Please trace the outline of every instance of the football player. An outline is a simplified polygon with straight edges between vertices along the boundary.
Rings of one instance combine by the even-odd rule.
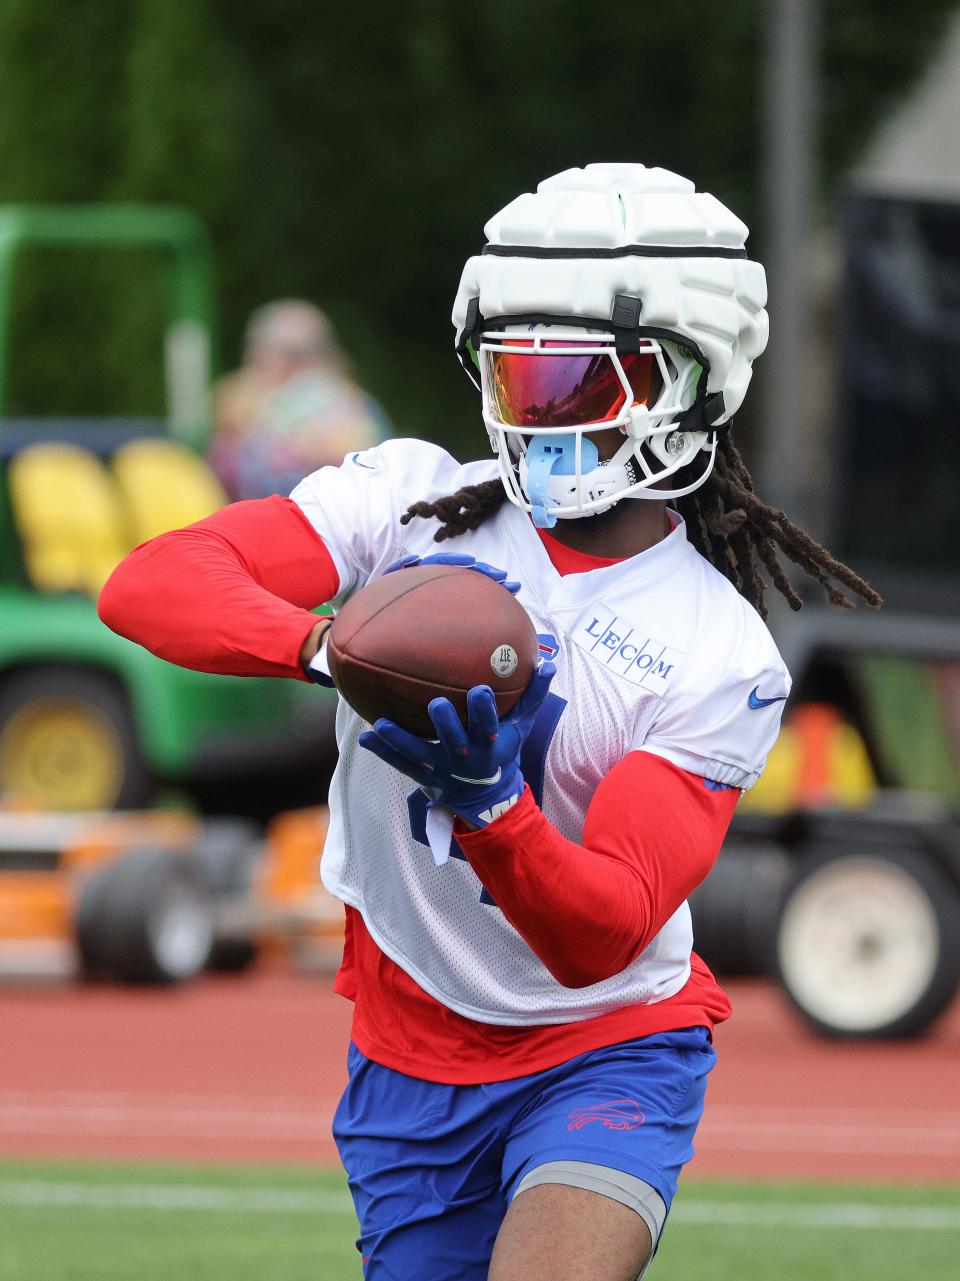
[[[338,606],[374,577],[436,558],[468,565],[513,589],[537,626],[543,660],[519,706],[501,722],[487,687],[472,689],[466,726],[442,698],[430,705],[436,737],[423,741],[386,720],[369,727],[342,701],[322,880],[346,905],[346,947],[335,989],[355,1002],[348,1084],[333,1125],[360,1221],[359,1249],[368,1281],[636,1281],[654,1254],[693,1140],[714,1055],[710,1030],[731,1011],[726,996],[694,952],[687,896],[710,873],[740,794],[755,782],[776,736],[790,678],[763,621],[764,570],[795,608],[801,603],[778,561],[782,552],[846,605],[836,580],[874,605],[874,591],[758,496],[728,431],[767,339],[765,272],[746,253],[747,227],[716,199],[663,169],[601,163],[558,174],[509,204],[488,223],[486,248],[466,263],[454,308],[458,355],[478,388],[494,460],[459,463],[435,444],[395,439],[309,475],[291,495],[238,504],[135,550],[115,572],[100,600],[104,621],[171,661],[208,671],[325,680],[324,622],[308,611],[326,600]]]

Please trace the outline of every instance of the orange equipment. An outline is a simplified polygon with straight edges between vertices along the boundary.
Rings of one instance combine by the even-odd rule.
[[[0,813],[0,976],[64,977],[88,974],[128,981],[177,982],[191,977],[207,967],[240,970],[260,955],[287,956],[300,965],[329,970],[338,963],[342,943],[343,909],[320,885],[318,870],[327,824],[325,807],[280,814],[263,836],[253,824],[237,819],[200,819],[178,812],[136,812],[108,814]]]

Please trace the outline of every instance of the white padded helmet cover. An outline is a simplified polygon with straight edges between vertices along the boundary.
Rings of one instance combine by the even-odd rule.
[[[764,267],[743,257],[702,256],[698,249],[743,250],[749,229],[712,195],[696,192],[690,181],[668,171],[636,164],[594,164],[564,172],[540,182],[536,193],[522,194],[489,220],[485,228],[489,245],[589,251],[625,249],[624,255],[552,257],[477,255],[466,262],[452,313],[460,344],[471,297],[479,298],[480,315],[487,318],[536,314],[608,322],[617,293],[641,298],[641,326],[671,331],[692,341],[709,361],[708,393],[723,392],[724,414],[715,421],[722,424],[739,409],[750,381],[752,361],[765,350],[768,334]],[[689,248],[690,254],[660,257],[631,255],[630,246]]]

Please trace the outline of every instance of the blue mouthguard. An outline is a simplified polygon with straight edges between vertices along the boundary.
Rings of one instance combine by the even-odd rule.
[[[550,475],[574,475],[576,467],[576,433],[550,437],[538,436],[528,445],[525,456],[527,465],[526,488],[531,505],[533,523],[537,528],[550,529],[556,524],[557,517],[547,510],[548,495],[547,490]],[[591,471],[599,465],[599,455],[595,444],[584,435],[581,445],[581,466],[584,473]]]

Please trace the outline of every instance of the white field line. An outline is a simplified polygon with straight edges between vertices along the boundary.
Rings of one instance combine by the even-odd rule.
[[[156,1108],[169,1105],[201,1108],[213,1104],[237,1110],[264,1109],[280,1110],[292,1109],[305,1111],[339,1098],[340,1091],[318,1090],[314,1093],[272,1095],[268,1094],[232,1094],[218,1091],[192,1092],[123,1090],[41,1089],[34,1088],[26,1089],[0,1088],[0,1104],[35,1103],[65,1106],[97,1104],[152,1107]],[[956,1118],[960,1125],[960,1112]]]
[[[333,1099],[327,1092],[316,1097],[176,1094],[88,1091],[52,1091],[0,1090],[0,1136],[50,1136],[290,1141],[307,1144],[330,1141]],[[960,1113],[917,1109],[773,1108],[708,1107],[697,1137],[700,1152],[775,1152],[783,1154],[913,1155],[960,1159]]]
[[[960,1112],[939,1112],[934,1109],[894,1109],[830,1107],[813,1108],[710,1106],[709,1102],[696,1138],[699,1151],[740,1151],[866,1155],[903,1154],[957,1158],[960,1162]]]
[[[297,1141],[309,1143],[331,1139],[332,1111],[330,1098],[300,1099],[230,1097],[214,1099],[208,1096],[116,1094],[96,1092],[34,1092],[0,1091],[0,1135],[43,1135],[123,1137],[140,1138],[151,1137]]]
[[[331,1140],[332,1113],[250,1114],[226,1112],[213,1108],[202,1110],[165,1109],[144,1113],[133,1109],[100,1107],[81,1110],[65,1110],[50,1108],[6,1109],[0,1106],[0,1136],[50,1135],[95,1137],[256,1140],[313,1143]]]
[[[810,1228],[848,1228],[868,1230],[886,1229],[927,1231],[932,1230],[960,1231],[960,1211],[945,1207],[923,1206],[887,1206],[875,1204],[845,1203],[806,1206],[777,1203],[747,1205],[734,1202],[683,1201],[676,1204],[670,1216],[687,1223],[729,1226],[764,1226]]]
[[[793,1123],[810,1121],[821,1124],[851,1123],[870,1126],[946,1126],[960,1129],[960,1110],[945,1110],[932,1106],[928,1108],[868,1108],[838,1104],[815,1107],[800,1103],[795,1106],[755,1104],[751,1105],[712,1104],[708,1098],[707,1113],[726,1123],[750,1124],[759,1117],[770,1123],[781,1122]]]
[[[239,1111],[259,1110],[311,1112],[317,1107],[337,1101],[339,1091],[319,1091],[314,1093],[273,1095],[263,1094],[194,1093],[159,1091],[24,1089],[0,1088],[0,1105],[47,1105],[84,1107],[94,1105],[154,1108],[173,1106],[202,1109],[212,1105]],[[960,1110],[947,1111],[934,1106],[929,1108],[863,1108],[834,1105],[812,1108],[805,1105],[787,1106],[711,1104],[708,1100],[707,1115],[726,1125],[746,1125],[756,1123],[806,1125],[811,1123],[834,1127],[839,1124],[883,1128],[893,1127],[948,1128],[960,1130]]]
[[[85,1207],[111,1209],[208,1210],[278,1213],[334,1213],[353,1214],[353,1205],[348,1193],[281,1190],[263,1188],[233,1189],[206,1186],[130,1185],[121,1186],[27,1180],[23,1181],[0,1181],[0,1204],[48,1208],[67,1207]]]
[[[221,1211],[265,1213],[333,1213],[353,1217],[353,1206],[347,1193],[250,1188],[240,1189],[182,1185],[105,1185],[29,1180],[0,1182],[0,1205],[56,1209],[76,1207],[118,1209]],[[960,1231],[960,1210],[931,1206],[890,1206],[860,1203],[809,1206],[781,1203],[755,1205],[682,1199],[673,1209],[672,1217],[683,1222],[703,1225],[910,1230]]]
[[[741,1127],[712,1123],[707,1116],[698,1131],[696,1141],[699,1151],[741,1151],[797,1153],[886,1154],[955,1157],[960,1161],[960,1129],[948,1130],[920,1127],[860,1127],[853,1125],[766,1124],[762,1121],[747,1122]]]

